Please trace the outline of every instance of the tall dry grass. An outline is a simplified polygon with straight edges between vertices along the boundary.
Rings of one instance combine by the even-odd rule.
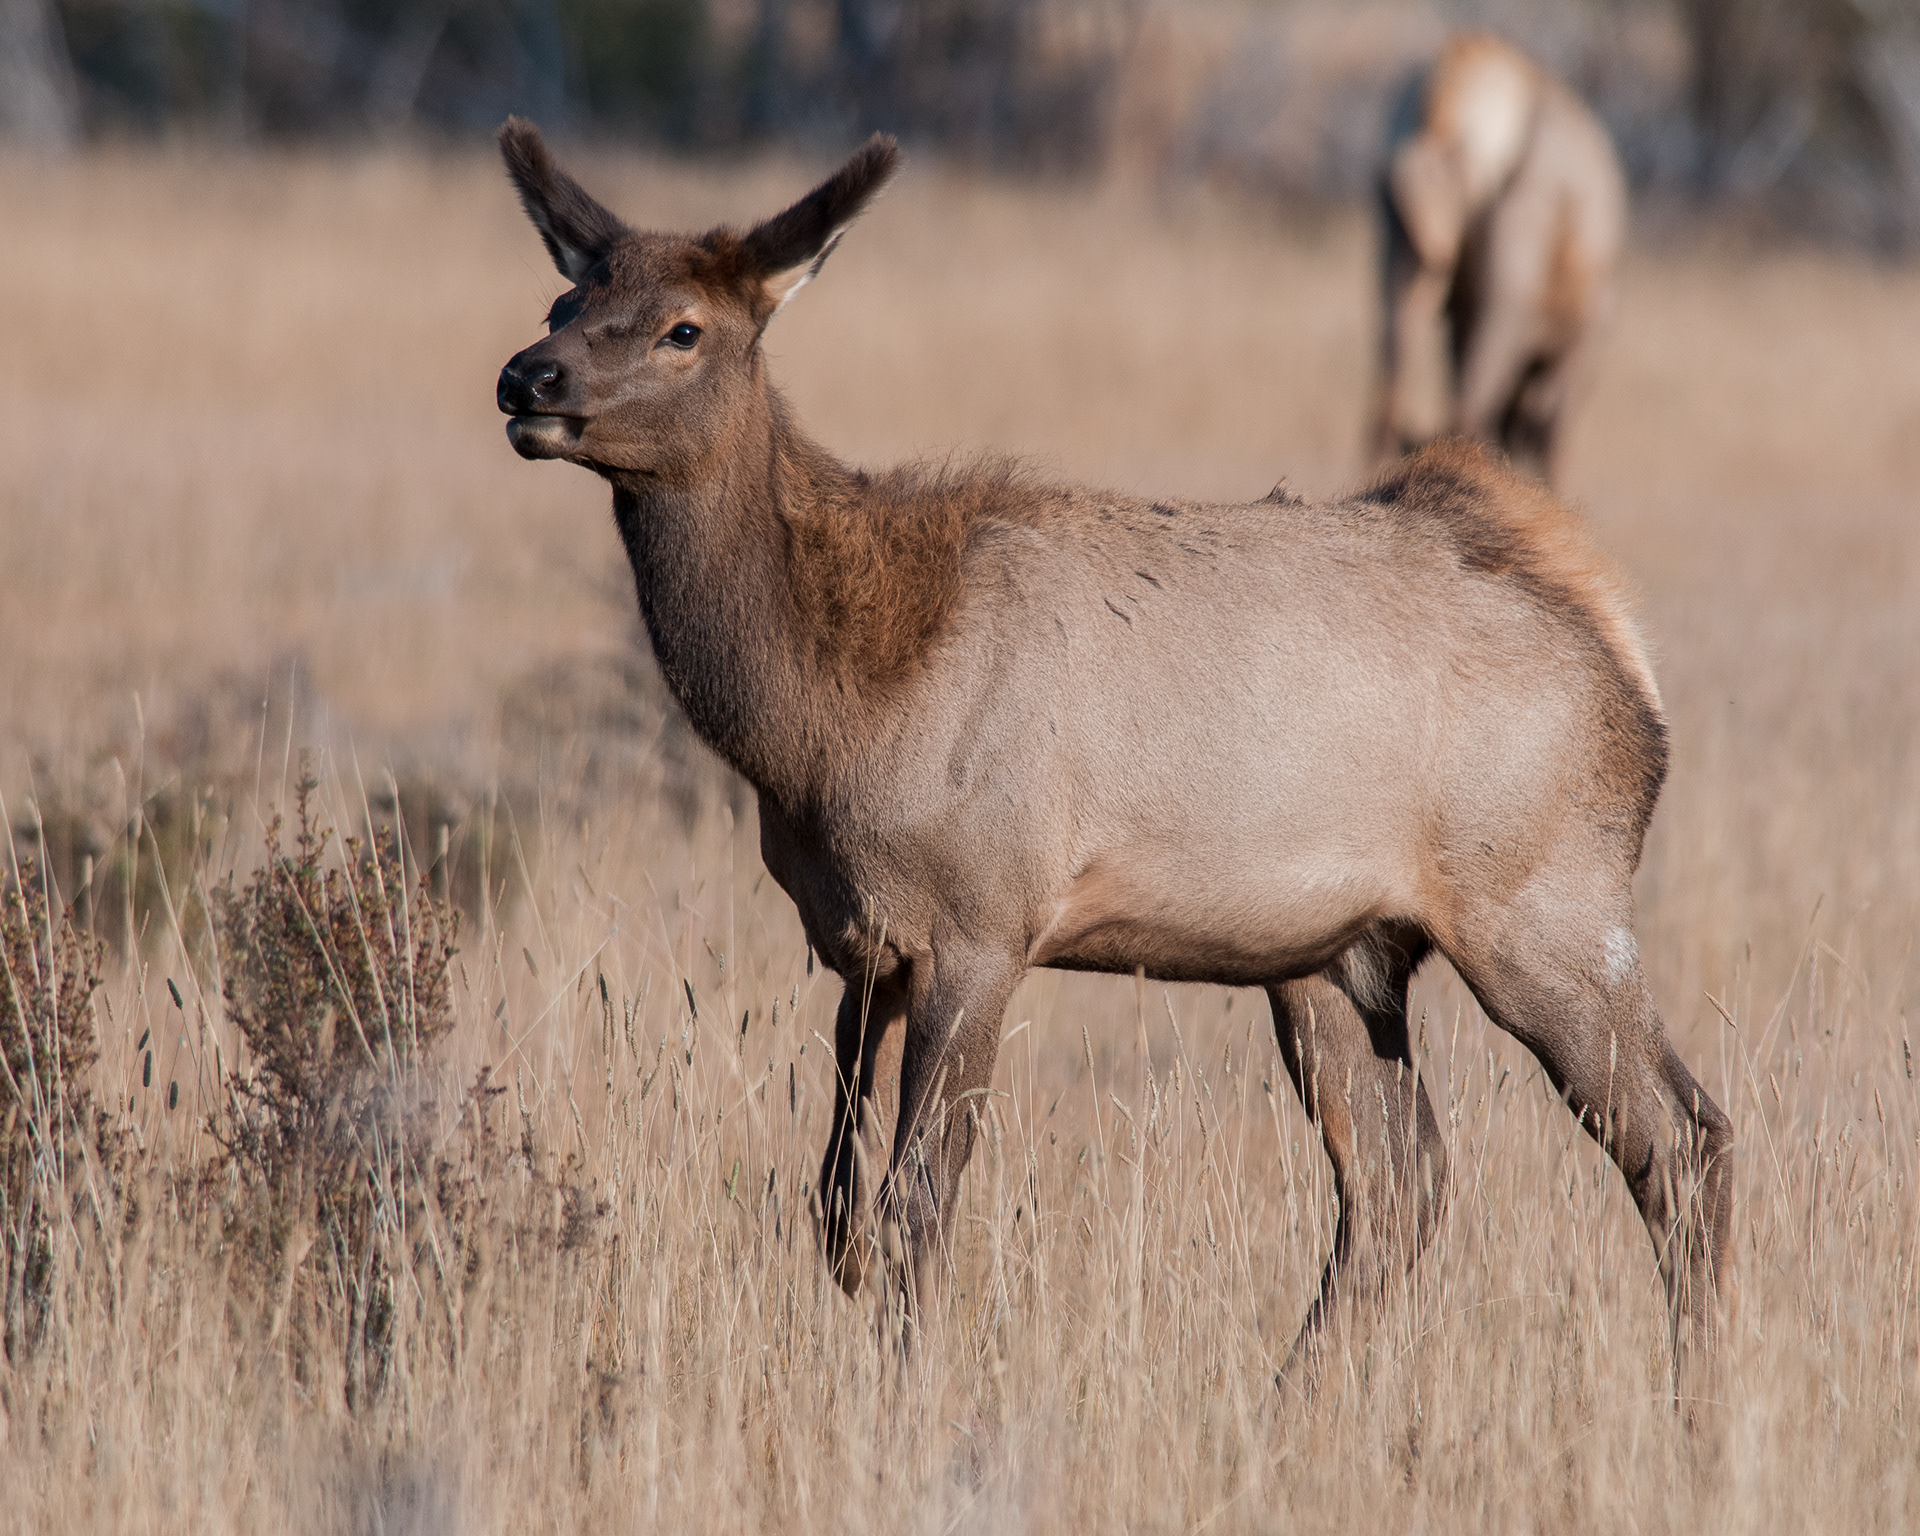
[[[0,1366],[0,1518],[9,1528],[826,1530],[1902,1528],[1914,1522],[1919,1103],[1911,1064],[1920,875],[1920,549],[1910,490],[1920,469],[1920,276],[1695,236],[1634,255],[1596,396],[1575,431],[1570,486],[1643,588],[1675,734],[1674,770],[1641,874],[1639,938],[1677,1045],[1737,1124],[1737,1285],[1709,1430],[1689,1440],[1668,1405],[1663,1312],[1650,1248],[1622,1188],[1517,1050],[1438,966],[1418,983],[1422,1067],[1446,1126],[1457,1185],[1438,1239],[1376,1333],[1309,1406],[1272,1387],[1332,1233],[1329,1182],[1254,995],[1036,974],[1012,1005],[986,1144],[968,1177],[948,1293],[905,1371],[816,1258],[808,1204],[829,1111],[833,978],[811,972],[792,909],[759,867],[750,810],[663,715],[640,663],[603,491],[585,475],[518,462],[503,445],[490,384],[558,286],[491,163],[462,156],[206,161],[182,155],[0,164],[8,225],[0,290],[0,745],[12,857],[43,849],[81,914],[118,945],[93,1005],[102,1053],[92,1083],[127,1141],[116,1220],[54,1223],[42,1343]],[[818,436],[855,458],[969,443],[1029,451],[1065,473],[1141,488],[1256,497],[1279,475],[1325,490],[1353,477],[1369,355],[1368,234],[1353,218],[1295,226],[1233,204],[1010,189],[918,169],[854,236],[771,336],[775,371]],[[244,884],[304,744],[323,750],[320,815],[344,833],[412,824],[405,854],[470,908],[451,975],[455,1024],[417,1089],[441,1149],[474,1144],[487,1217],[453,1265],[426,1203],[393,1197],[368,1226],[395,1284],[378,1390],[350,1392],[346,1278],[309,1271],[312,1329],[274,1328],[274,1292],[239,1255],[205,1184],[237,1049],[210,912],[229,873]],[[698,168],[604,159],[588,177],[636,220],[685,225],[768,210],[804,180],[791,165]]]

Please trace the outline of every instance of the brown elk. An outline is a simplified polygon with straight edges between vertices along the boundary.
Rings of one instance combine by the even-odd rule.
[[[764,862],[795,902],[812,945],[846,983],[835,1028],[840,1088],[820,1182],[826,1253],[850,1292],[883,1254],[911,1312],[928,1298],[1014,985],[1034,965],[1266,988],[1284,1062],[1333,1164],[1340,1207],[1335,1247],[1300,1339],[1311,1342],[1338,1296],[1370,1304],[1427,1240],[1448,1186],[1446,1147],[1410,1054],[1406,988],[1429,953],[1444,953],[1495,1021],[1534,1052],[1582,1124],[1617,1160],[1655,1240],[1679,1340],[1708,1333],[1716,1271],[1727,1251],[1729,1125],[1669,1046],[1637,957],[1629,889],[1667,758],[1660,698],[1614,579],[1569,512],[1463,443],[1432,447],[1352,497],[1316,504],[1278,493],[1252,506],[1145,500],[1049,482],[1003,461],[870,472],[847,467],[805,435],[768,379],[761,334],[896,168],[895,146],[877,137],[806,197],[758,227],[685,236],[631,231],[552,163],[534,127],[509,119],[500,143],[525,207],[571,287],[551,306],[548,334],[502,369],[497,400],[519,454],[586,466],[606,479],[660,668],[696,728],[758,791]],[[897,1109],[879,1157],[860,1145],[898,1059]]]
[[[1497,444],[1518,464],[1552,480],[1564,413],[1587,381],[1597,336],[1611,303],[1612,276],[1625,233],[1626,195],[1620,164],[1604,128],[1566,85],[1514,48],[1485,33],[1452,39],[1428,74],[1400,104],[1381,190],[1383,303],[1380,375],[1373,430],[1373,450],[1382,459],[1413,446],[1405,433],[1411,345],[1445,316],[1451,374],[1450,431]]]

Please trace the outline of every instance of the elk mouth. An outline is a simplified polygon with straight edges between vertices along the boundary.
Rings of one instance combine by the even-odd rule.
[[[585,417],[544,413],[526,413],[512,416],[505,427],[509,442],[519,455],[530,460],[557,459],[569,457],[578,447],[587,422]]]

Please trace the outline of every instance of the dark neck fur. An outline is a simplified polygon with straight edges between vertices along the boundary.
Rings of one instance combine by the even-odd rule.
[[[857,681],[823,651],[793,561],[794,528],[814,522],[817,508],[857,499],[863,478],[848,470],[793,427],[778,396],[769,389],[703,480],[677,486],[648,475],[613,474],[615,518],[635,575],[639,606],[665,679],[701,736],[758,788],[795,807],[844,761],[866,709]]]
[[[1030,483],[1013,465],[986,462],[957,470],[899,469],[874,477],[848,468],[804,436],[756,366],[751,402],[699,474],[676,486],[651,476],[613,473],[616,518],[634,570],[642,614],[667,681],[703,737],[762,790],[796,809],[885,729],[885,718],[921,670],[961,599],[963,554],[972,530],[985,521],[1042,521],[1065,504],[1065,496]]]

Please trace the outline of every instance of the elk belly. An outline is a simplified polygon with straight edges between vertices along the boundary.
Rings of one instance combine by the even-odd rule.
[[[1053,917],[1029,948],[1030,965],[1122,974],[1142,968],[1153,980],[1259,985],[1318,971],[1396,905],[1384,885],[1346,867],[1290,859],[1250,880],[1231,868],[1172,868],[1157,858],[1101,861],[1080,874],[1055,906]]]

